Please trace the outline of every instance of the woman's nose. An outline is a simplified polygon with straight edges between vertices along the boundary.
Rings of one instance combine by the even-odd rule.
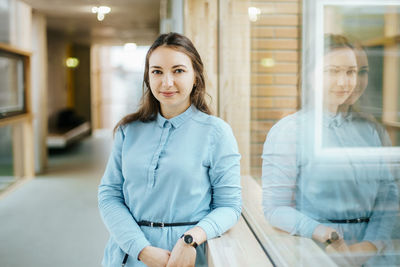
[[[337,78],[337,85],[340,86],[344,86],[346,82],[346,74],[342,72],[341,71]]]
[[[172,75],[168,74],[166,74],[163,79],[163,85],[167,87],[168,87],[172,86],[174,82],[173,79]]]

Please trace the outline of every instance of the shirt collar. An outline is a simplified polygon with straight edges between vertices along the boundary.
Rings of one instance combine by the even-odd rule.
[[[171,123],[174,128],[177,128],[181,126],[187,119],[191,118],[196,111],[197,110],[192,104],[187,110],[177,116],[174,117],[170,119],[169,120],[163,117],[159,112],[157,116],[157,121],[158,125],[162,128],[166,126],[167,122]]]
[[[341,113],[336,114],[328,113],[324,113],[323,118],[323,122],[324,126],[331,127],[339,127],[345,122],[350,122],[353,118],[353,114],[352,110],[349,110],[346,115],[344,115]]]

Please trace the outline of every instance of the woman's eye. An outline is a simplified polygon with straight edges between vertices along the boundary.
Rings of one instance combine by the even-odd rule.
[[[358,72],[359,77],[360,76],[368,74],[368,70],[362,70]]]
[[[350,70],[346,72],[348,73],[346,74],[351,75],[355,75],[357,73],[356,70]]]
[[[337,69],[329,69],[329,73],[332,74],[338,74],[339,72],[339,70]]]
[[[150,73],[155,74],[160,74],[163,73],[159,70],[154,70]]]
[[[176,68],[175,73],[181,73],[186,72],[182,69],[177,69]]]

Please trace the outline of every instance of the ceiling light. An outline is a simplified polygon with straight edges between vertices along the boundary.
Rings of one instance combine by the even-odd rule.
[[[124,51],[130,52],[131,51],[135,51],[137,47],[136,43],[126,43],[124,46]]]
[[[111,8],[107,6],[102,6],[96,7],[97,6],[93,7],[92,8],[92,13],[97,13],[97,19],[100,21],[104,20],[105,14],[107,14],[111,12]]]
[[[106,14],[110,13],[111,9],[110,7],[106,6],[101,6],[98,8],[98,12],[101,13]]]
[[[73,57],[70,57],[66,59],[66,66],[69,68],[76,68],[79,64],[79,60],[77,58]]]
[[[275,60],[272,58],[262,58],[261,63],[262,66],[265,67],[269,68],[275,66]]]
[[[248,9],[248,13],[250,21],[254,22],[258,20],[259,15],[261,14],[261,10],[259,8],[253,7],[249,7]]]

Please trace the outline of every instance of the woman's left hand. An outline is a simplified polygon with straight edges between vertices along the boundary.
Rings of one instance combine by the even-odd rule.
[[[359,242],[361,243],[356,243],[351,245],[347,245],[344,240],[339,240],[327,246],[325,250],[331,255],[339,266],[361,266],[377,253],[377,248],[371,243],[367,241]],[[342,261],[347,264],[339,264],[338,261]]]
[[[196,249],[192,246],[185,243],[181,237],[177,242],[172,251],[168,262],[166,267],[193,267],[195,266],[196,254]]]

